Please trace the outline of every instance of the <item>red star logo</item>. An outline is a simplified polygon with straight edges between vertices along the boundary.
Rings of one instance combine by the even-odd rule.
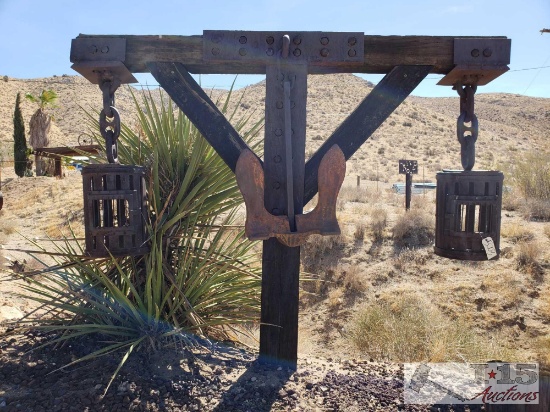
[[[489,375],[489,379],[495,379],[496,377],[496,372],[493,371],[495,370],[491,370],[491,372],[487,374]]]

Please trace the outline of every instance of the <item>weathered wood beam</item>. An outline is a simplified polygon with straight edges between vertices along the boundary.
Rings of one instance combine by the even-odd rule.
[[[132,73],[149,72],[148,62],[182,62],[190,73],[213,74],[217,73],[236,74],[265,74],[266,70],[265,62],[252,63],[248,61],[229,61],[214,64],[203,61],[203,36],[180,36],[150,35],[146,36],[126,35],[90,35],[80,34],[77,39],[94,38],[98,40],[112,38],[126,38],[126,51],[124,64]],[[450,36],[370,36],[364,36],[364,64],[359,66],[339,67],[337,72],[364,73],[388,73],[394,67],[398,65],[420,65],[431,66],[430,73],[446,74],[455,67],[454,58],[454,41],[456,37]],[[335,72],[334,68],[310,64],[307,73],[316,74]],[[504,35],[503,36],[483,37],[485,39],[505,39]]]
[[[318,190],[318,169],[322,158],[331,147],[336,144],[341,148],[347,161],[360,147],[431,71],[431,66],[396,66],[383,78],[371,92],[334,132],[307,162],[305,168],[304,205],[311,200]]]
[[[242,150],[250,149],[246,143],[204,91],[197,83],[181,63],[167,62],[152,62],[147,65],[154,77],[177,105],[187,116],[230,168],[234,172],[236,164]]]

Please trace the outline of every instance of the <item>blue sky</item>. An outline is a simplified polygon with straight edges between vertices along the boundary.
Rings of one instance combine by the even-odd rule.
[[[251,1],[194,1],[181,0],[132,1],[124,0],[101,2],[73,0],[0,0],[0,75],[21,78],[32,78],[76,73],[70,69],[69,55],[71,39],[80,34],[164,34],[191,35],[202,34],[203,29],[249,30],[358,31],[374,35],[395,35],[506,36],[512,39],[511,71],[486,86],[480,87],[477,92],[501,92],[523,94],[531,96],[550,97],[550,67],[538,69],[543,66],[550,66],[550,34],[541,35],[539,30],[550,27],[550,0],[464,0],[452,2],[438,0],[402,1],[363,1],[293,0],[288,2],[259,0]],[[450,87],[435,86],[440,76],[430,75],[413,93],[424,96],[455,96]],[[202,76],[201,83],[206,86],[227,86],[235,76],[210,76]],[[241,76],[236,83],[241,86],[261,80],[261,76]],[[155,80],[149,75],[137,75],[139,81],[154,84]],[[382,77],[378,75],[364,75],[367,79],[376,83]]]

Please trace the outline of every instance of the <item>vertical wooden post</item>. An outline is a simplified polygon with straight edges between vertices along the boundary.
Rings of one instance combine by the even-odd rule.
[[[264,160],[265,186],[265,208],[274,215],[287,215],[287,206],[286,162],[292,161],[294,210],[297,215],[303,212],[307,86],[307,65],[287,64],[282,63],[268,66],[266,72],[265,129]],[[263,242],[263,249],[260,342],[260,359],[264,362],[285,362],[290,367],[295,368],[297,363],[299,285],[300,247],[291,248],[283,245],[273,238]],[[291,84],[290,94],[292,155],[291,159],[285,157],[284,82],[289,80]]]
[[[360,185],[360,181],[361,179],[360,175],[357,175],[357,186],[359,189]]]
[[[412,174],[410,173],[406,173],[406,210],[410,210],[411,201],[412,193]]]

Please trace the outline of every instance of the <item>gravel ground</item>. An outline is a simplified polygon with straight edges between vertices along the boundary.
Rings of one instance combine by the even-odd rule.
[[[297,372],[282,365],[261,365],[256,359],[256,354],[237,348],[217,347],[210,353],[197,354],[197,361],[191,364],[185,360],[183,354],[175,351],[160,351],[151,355],[136,353],[131,356],[103,397],[105,389],[122,355],[110,355],[56,371],[60,367],[85,355],[98,346],[92,340],[81,340],[57,349],[51,346],[39,347],[49,338],[40,333],[32,332],[22,335],[9,331],[0,335],[0,411],[252,411],[426,411],[457,411],[470,409],[430,406],[404,405],[402,395],[403,386],[402,371],[398,365],[338,359],[300,359]]]

